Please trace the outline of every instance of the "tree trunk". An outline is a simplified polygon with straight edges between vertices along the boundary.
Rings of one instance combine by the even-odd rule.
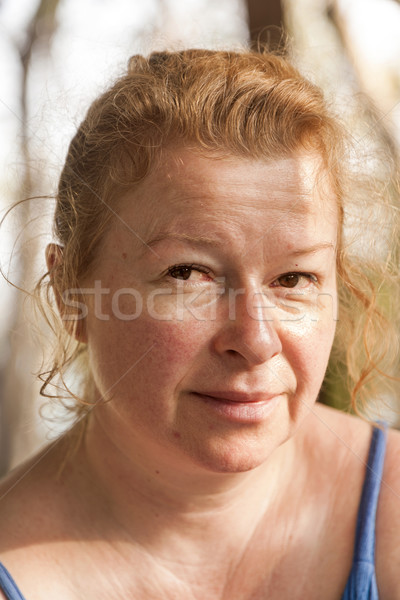
[[[248,16],[249,29],[251,45],[257,47],[257,45],[266,45],[272,49],[276,48],[282,40],[282,34],[284,29],[283,12],[282,5],[280,0],[247,0]]]

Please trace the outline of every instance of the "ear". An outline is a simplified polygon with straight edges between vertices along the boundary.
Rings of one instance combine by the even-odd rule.
[[[52,278],[52,274],[57,267],[61,266],[63,259],[63,251],[62,247],[55,243],[47,244],[45,251],[46,264],[51,278]]]
[[[69,335],[73,336],[76,340],[82,343],[87,343],[86,322],[86,313],[87,309],[85,304],[74,299],[73,301],[60,290],[57,284],[57,270],[62,268],[64,259],[63,252],[63,248],[55,243],[51,243],[46,247],[45,254],[46,262],[57,305],[57,307],[65,328]],[[76,311],[72,313],[68,311],[68,307],[78,309],[78,314]]]

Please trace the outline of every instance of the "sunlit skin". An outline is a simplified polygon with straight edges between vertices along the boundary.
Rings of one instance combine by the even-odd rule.
[[[97,508],[106,502],[108,518],[114,522],[113,548],[150,576],[138,579],[145,591],[134,588],[136,596],[146,598],[155,590],[170,590],[174,597],[204,597],[226,598],[241,590],[275,589],[291,562],[282,561],[289,536],[294,547],[308,545],[310,519],[314,519],[314,495],[299,519],[296,496],[307,480],[306,443],[293,434],[313,409],[325,372],[336,326],[336,256],[337,224],[336,203],[331,193],[321,198],[318,192],[328,186],[315,186],[320,161],[314,156],[293,156],[272,163],[234,157],[215,159],[182,148],[167,151],[160,166],[136,190],[120,200],[119,215],[103,241],[90,277],[81,284],[88,290],[95,285],[102,288],[101,301],[90,292],[86,294],[89,310],[82,335],[88,346],[98,403],[90,418],[82,464],[86,466],[85,480],[95,481]],[[288,535],[269,527],[278,518]],[[237,564],[249,574],[245,580],[238,579]],[[122,540],[130,539],[129,551]],[[215,561],[209,561],[211,547]]]
[[[84,297],[76,335],[87,344],[95,385],[94,402],[81,443],[71,453],[68,438],[29,462],[0,487],[0,558],[16,579],[27,599],[56,598],[60,600],[94,599],[177,600],[336,600],[341,597],[351,567],[358,507],[372,430],[367,423],[316,403],[330,353],[338,316],[336,295],[337,203],[317,155],[298,154],[274,161],[204,155],[186,148],[169,148],[147,179],[113,206],[118,215],[104,237],[89,275],[81,283]],[[398,556],[399,434],[390,432],[377,521],[377,578],[383,600],[391,600],[398,584],[398,562],[386,558]],[[62,261],[62,250],[51,244],[46,255],[50,269]]]
[[[101,320],[93,296],[87,295],[91,310],[85,327],[91,362],[99,397],[113,399],[93,416],[128,454],[156,461],[168,455],[170,462],[191,470],[200,468],[215,472],[240,472],[261,465],[279,445],[289,438],[314,405],[325,373],[336,324],[336,257],[337,219],[333,196],[320,197],[314,181],[319,164],[316,156],[294,156],[271,163],[233,157],[216,159],[183,149],[168,152],[160,165],[139,188],[121,200],[119,215],[100,248],[98,261],[90,277],[108,291],[101,298]],[[138,291],[143,306],[138,317]],[[126,289],[135,289],[135,296]]]

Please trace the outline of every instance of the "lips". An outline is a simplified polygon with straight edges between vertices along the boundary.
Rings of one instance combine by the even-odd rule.
[[[219,400],[222,402],[242,403],[246,404],[249,403],[265,402],[274,398],[280,393],[278,392],[272,394],[264,391],[258,392],[244,392],[231,390],[221,391],[208,391],[194,392],[195,394],[215,400]]]
[[[212,416],[213,428],[215,425],[215,418],[223,419],[224,424],[229,422],[234,424],[245,425],[245,424],[253,426],[261,423],[268,419],[282,399],[284,394],[276,393],[272,394],[267,392],[245,392],[234,390],[207,390],[203,392],[192,392],[191,397],[198,401],[196,405],[205,410],[207,415]]]

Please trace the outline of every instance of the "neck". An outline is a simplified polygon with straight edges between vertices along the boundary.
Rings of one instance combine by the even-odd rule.
[[[294,495],[289,486],[298,485],[292,474],[297,473],[298,451],[292,438],[277,448],[266,462],[247,472],[232,473],[215,473],[193,461],[186,464],[175,462],[167,452],[144,452],[142,443],[135,446],[130,436],[114,435],[109,422],[105,428],[101,422],[93,417],[88,425],[85,438],[72,466],[73,477],[77,477],[69,487],[84,507],[79,513],[80,539],[98,539],[99,530],[93,531],[100,522],[101,542],[107,550],[107,561],[117,570],[119,565],[136,564],[140,572],[150,574],[149,590],[153,590],[153,576],[161,590],[171,590],[171,597],[181,598],[204,597],[217,598],[232,597],[230,589],[241,589],[241,574],[246,573],[246,582],[257,582],[265,577],[265,563],[271,567],[278,562],[287,539],[296,526],[296,510],[285,508],[283,500]],[[283,525],[278,530],[269,525],[278,521]],[[230,593],[224,597],[225,587]],[[190,595],[198,589],[198,595]]]
[[[109,428],[105,429],[95,417],[90,422],[82,450],[85,468],[97,491],[96,497],[104,499],[108,514],[137,541],[148,543],[149,533],[154,541],[154,523],[157,518],[157,531],[161,537],[164,528],[178,535],[184,531],[193,541],[199,536],[210,541],[222,535],[236,538],[245,532],[249,532],[281,499],[292,478],[295,451],[293,439],[280,446],[266,462],[250,471],[237,473],[216,473],[189,461],[185,464],[172,460],[168,453],[144,453],[142,449],[132,448],[132,440],[127,447],[121,439],[113,435]]]

